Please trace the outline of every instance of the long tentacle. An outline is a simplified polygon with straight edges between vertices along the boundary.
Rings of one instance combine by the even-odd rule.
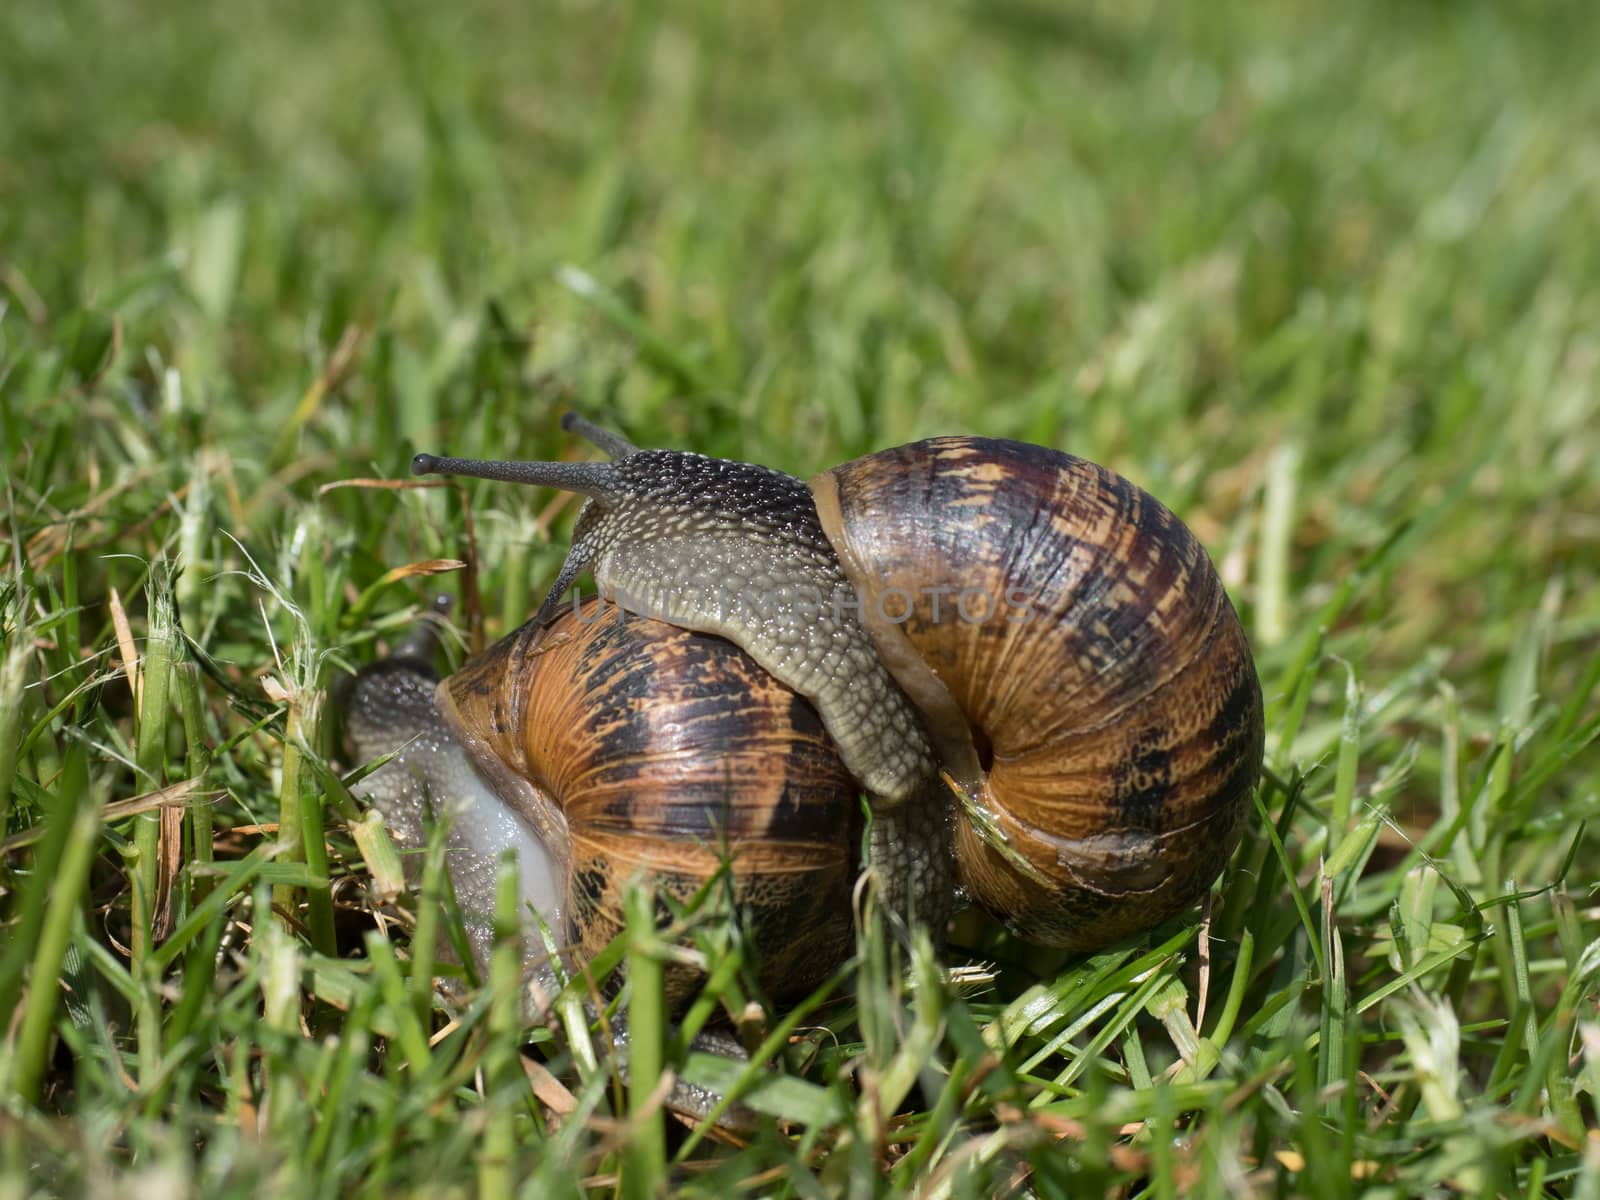
[[[470,477],[570,491],[593,498],[608,499],[617,497],[621,490],[613,464],[597,462],[500,461],[460,458],[420,453],[414,456],[411,466],[414,475],[435,474]]]

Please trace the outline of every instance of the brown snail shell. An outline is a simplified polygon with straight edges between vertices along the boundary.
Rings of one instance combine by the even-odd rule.
[[[730,642],[639,617],[591,601],[546,623],[530,622],[440,684],[435,704],[502,796],[537,829],[565,872],[567,900],[560,918],[581,959],[588,960],[621,930],[622,896],[630,880],[648,875],[660,894],[687,903],[728,863],[733,897],[761,964],[763,986],[775,998],[803,993],[825,980],[852,948],[850,894],[858,869],[860,825],[857,792],[813,708]],[[696,982],[692,974],[675,968],[668,973],[670,998],[682,1001]]]
[[[969,896],[1032,940],[1089,950],[1155,924],[1194,902],[1211,885],[1238,841],[1262,759],[1263,723],[1259,683],[1240,622],[1203,547],[1169,510],[1127,480],[1081,458],[1023,443],[976,438],[939,438],[874,454],[826,472],[811,482],[822,523],[861,599],[861,616],[891,673],[923,712],[950,787],[962,805],[954,836],[960,882]]]

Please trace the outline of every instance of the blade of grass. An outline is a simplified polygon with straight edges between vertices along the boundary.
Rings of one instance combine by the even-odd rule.
[[[86,762],[81,751],[71,755],[64,767],[59,799],[66,809],[56,817],[66,828],[59,869],[49,878],[36,878],[35,886],[50,893],[32,958],[29,984],[8,1068],[0,1082],[0,1089],[26,1104],[36,1104],[60,994],[58,982],[75,914],[83,899],[99,827],[98,814],[89,800]]]

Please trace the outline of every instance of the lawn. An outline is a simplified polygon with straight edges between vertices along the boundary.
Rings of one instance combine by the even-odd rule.
[[[1600,701],[1600,8],[1573,2],[945,3],[423,5],[412,0],[256,5],[69,0],[0,6],[0,1124],[0,1196],[82,1192],[121,1183],[164,1195],[899,1195],[1600,1195],[1600,845]],[[502,960],[483,988],[435,998],[428,942],[453,909],[385,891],[395,860],[350,799],[331,687],[394,644],[439,591],[454,593],[464,644],[477,648],[522,623],[561,564],[573,508],[530,488],[327,486],[404,478],[415,451],[542,459],[582,453],[556,423],[571,408],[651,445],[760,461],[803,476],[867,451],[946,431],[1033,440],[1104,463],[1163,498],[1209,547],[1251,637],[1267,705],[1266,773],[1248,832],[1206,908],[1088,958],[1034,948],[968,913],[942,956],[866,927],[843,989],[749,1019],[782,1061],[747,1070],[665,1039],[633,1050],[771,1114],[735,1144],[683,1128],[610,1071],[576,983],[542,1022],[523,1026]],[[659,941],[643,926],[595,967],[634,964],[625,1004],[648,1016]],[[732,962],[695,1011],[746,1013],[745,963]],[[690,924],[714,968],[741,948],[711,916]]]

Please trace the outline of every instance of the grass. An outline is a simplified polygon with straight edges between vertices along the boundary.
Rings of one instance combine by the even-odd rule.
[[[0,449],[7,548],[0,570],[0,1161],[5,1196],[139,1186],[192,1195],[425,1193],[883,1195],[1600,1195],[1596,690],[1600,670],[1600,164],[1596,10],[1580,3],[950,4],[426,6],[403,0],[262,7],[72,1],[0,7]],[[451,921],[448,907],[386,895],[395,861],[347,797],[326,689],[397,636],[434,591],[461,582],[395,568],[467,555],[470,510],[482,637],[516,625],[559,564],[566,518],[543,495],[496,487],[322,490],[333,480],[401,476],[414,449],[542,458],[566,450],[554,420],[575,404],[648,443],[744,457],[804,474],[869,449],[952,429],[1047,442],[1109,464],[1164,497],[1211,547],[1252,636],[1268,701],[1268,775],[1253,824],[1209,911],[1087,960],[1029,948],[969,915],[945,966],[868,928],[846,993],[753,1021],[784,1069],[749,1071],[657,1039],[640,1051],[774,1115],[739,1149],[667,1127],[647,1088],[614,1085],[573,986],[544,1026],[521,1029],[500,971],[449,1016],[408,933]],[[699,1015],[748,999],[725,924],[687,920],[720,974]],[[646,920],[613,949],[647,979],[662,947]]]

